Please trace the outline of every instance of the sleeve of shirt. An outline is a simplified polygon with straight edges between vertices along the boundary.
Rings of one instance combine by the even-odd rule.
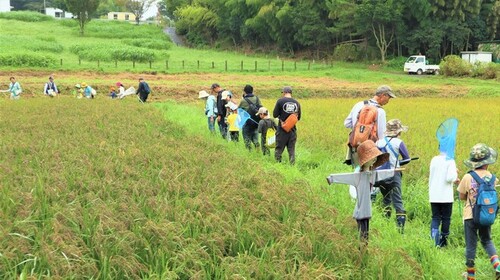
[[[465,174],[460,183],[458,187],[457,186],[457,191],[460,193],[465,194],[467,193],[469,188],[468,186],[470,182],[471,176],[470,174]]]
[[[406,146],[405,146],[404,142],[401,142],[399,148],[399,152],[403,160],[411,158],[410,157],[410,156]]]
[[[454,181],[458,178],[457,170],[455,161],[454,160],[450,160],[448,165],[447,168],[446,180],[449,184],[450,183]]]
[[[348,115],[344,121],[344,126],[351,129],[354,127],[357,120],[357,116],[359,112],[364,104],[363,102],[357,102],[353,107],[351,111]]]
[[[264,122],[262,119],[260,122],[259,120],[257,132],[259,133],[263,133],[263,128]]]
[[[329,184],[338,183],[340,184],[357,185],[356,182],[360,180],[359,179],[360,173],[343,173],[339,174],[332,174],[327,177],[327,180]]]
[[[380,139],[384,137],[385,136],[386,126],[386,111],[381,108],[378,109],[377,129],[378,138]]]
[[[279,116],[279,112],[280,114],[279,109],[280,109],[279,106],[279,101],[277,101],[274,108],[273,112],[273,116],[274,118],[278,118]]]

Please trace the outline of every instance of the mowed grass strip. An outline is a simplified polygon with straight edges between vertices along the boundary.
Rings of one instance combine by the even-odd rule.
[[[284,185],[282,174],[266,171],[242,157],[231,157],[226,151],[226,144],[207,142],[206,135],[186,133],[184,128],[167,120],[152,106],[143,106],[134,100],[83,100],[62,97],[55,99],[33,99],[16,102],[0,101],[1,134],[0,191],[0,279],[10,279],[20,277],[65,279],[69,278],[118,279],[128,278],[163,279],[220,279],[238,276],[259,279],[292,279],[361,277],[361,264],[372,273],[378,271],[376,262],[366,264],[360,256],[353,222],[346,225],[346,216],[339,217],[334,209],[308,193],[302,181]],[[391,275],[418,274],[420,269],[412,264],[395,268]],[[375,251],[372,258],[381,260],[391,257]]]

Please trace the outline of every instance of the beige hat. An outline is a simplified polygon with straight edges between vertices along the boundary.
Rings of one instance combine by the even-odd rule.
[[[407,126],[403,126],[400,120],[398,119],[392,119],[387,122],[385,135],[388,136],[392,137],[396,137],[400,132],[406,132],[408,131],[408,127]]]
[[[203,90],[199,92],[199,99],[205,98],[209,96],[209,94],[204,90]]]
[[[395,94],[393,93],[391,88],[390,87],[386,85],[383,85],[378,87],[375,94],[378,95],[382,94],[386,94],[390,96],[392,98],[396,98]]]
[[[260,115],[261,114],[266,114],[267,116],[268,112],[268,109],[264,107],[260,107],[257,113],[256,112],[256,116]]]
[[[363,142],[358,146],[357,151],[359,158],[359,165],[362,166],[374,158],[377,158],[376,162],[373,165],[373,169],[380,166],[386,162],[389,158],[389,154],[387,153],[382,153],[378,148],[375,143],[371,140],[367,140]]]

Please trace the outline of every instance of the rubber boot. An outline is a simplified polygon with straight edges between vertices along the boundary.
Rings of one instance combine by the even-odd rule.
[[[397,225],[400,233],[402,234],[404,233],[404,229],[406,218],[406,214],[404,213],[397,213],[396,215]]]
[[[434,246],[439,246],[440,242],[440,233],[438,228],[431,228],[431,237],[434,243]]]
[[[438,246],[441,247],[445,247],[447,246],[447,242],[449,233],[441,233],[441,235]]]

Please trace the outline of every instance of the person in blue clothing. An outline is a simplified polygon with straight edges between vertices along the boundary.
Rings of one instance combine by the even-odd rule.
[[[44,89],[44,94],[48,96],[53,97],[60,93],[56,85],[52,76],[50,76],[49,79],[49,81],[45,84]]]
[[[84,96],[89,99],[93,99],[95,97],[96,93],[95,89],[94,89],[89,85],[87,85],[84,81],[83,83],[82,81],[81,86],[83,92],[83,96]]]
[[[136,95],[137,93],[140,102],[145,103],[150,93],[150,88],[146,81],[145,81],[143,77],[139,78],[139,82],[138,89]]]
[[[395,170],[394,176],[377,182],[375,183],[374,187],[378,187],[383,196],[383,203],[385,215],[389,218],[391,215],[391,201],[396,211],[396,216],[397,224],[401,233],[403,232],[406,219],[406,212],[403,204],[401,183],[402,177],[402,172],[395,169],[400,168],[400,162],[408,162],[410,159],[409,153],[405,144],[399,137],[402,132],[406,132],[409,128],[407,126],[403,126],[400,120],[396,119],[392,119],[387,122],[386,127],[385,136],[377,141],[376,144],[381,151],[389,153],[390,156],[388,161],[376,169],[381,170],[388,169]]]
[[[10,92],[10,99],[15,100],[21,99],[20,98],[20,94],[22,93],[22,89],[19,83],[19,82],[16,81],[15,77],[10,77],[10,82],[9,89],[0,91],[1,92]]]
[[[214,95],[210,95],[207,91],[203,90],[199,92],[199,99],[206,99],[205,106],[205,111],[204,111],[207,118],[208,126],[209,131],[213,134],[215,134],[215,122],[217,115],[217,108],[216,99]]]

